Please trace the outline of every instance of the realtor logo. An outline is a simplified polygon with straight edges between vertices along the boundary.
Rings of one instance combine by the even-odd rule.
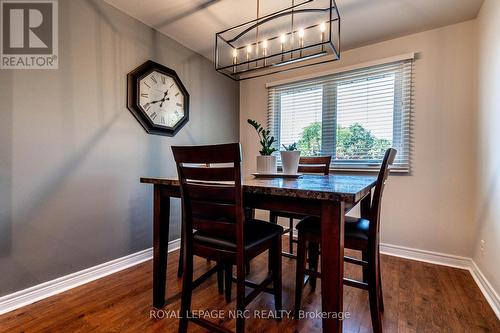
[[[33,0],[29,1],[13,0],[0,0],[0,16],[2,21],[0,34],[1,38],[0,69],[58,69],[58,39],[57,0]]]

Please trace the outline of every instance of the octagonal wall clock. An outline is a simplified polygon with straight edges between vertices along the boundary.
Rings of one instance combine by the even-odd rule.
[[[169,136],[173,136],[188,122],[189,116],[189,94],[175,71],[160,64],[149,60],[133,70],[127,76],[127,107],[148,133],[153,134]]]

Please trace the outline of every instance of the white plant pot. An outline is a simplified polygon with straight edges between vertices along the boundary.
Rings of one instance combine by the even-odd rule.
[[[272,155],[266,156],[264,156],[260,155],[262,156],[257,156],[257,172],[266,174],[277,173],[277,157]]]
[[[282,164],[283,172],[285,174],[297,174],[300,156],[300,151],[280,151]]]

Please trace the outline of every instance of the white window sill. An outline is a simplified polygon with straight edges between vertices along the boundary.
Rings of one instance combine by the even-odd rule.
[[[380,168],[378,167],[345,167],[333,166],[335,167],[330,167],[330,170],[331,174],[338,173],[371,173],[375,174],[379,172]],[[410,170],[402,168],[391,168],[391,173],[393,174],[410,175]],[[282,171],[282,166],[278,164],[278,171]]]
[[[333,167],[329,170],[333,173],[337,172],[356,173],[378,173],[380,169],[379,167],[374,168],[366,167]],[[410,172],[408,169],[396,168],[391,168],[391,173],[405,174],[409,176]]]

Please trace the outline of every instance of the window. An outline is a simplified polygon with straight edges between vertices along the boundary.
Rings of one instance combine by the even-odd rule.
[[[394,168],[409,172],[410,164],[410,152],[411,84],[412,59],[338,73],[294,83],[269,87],[269,95],[268,126],[280,147],[296,142],[299,150],[306,156],[323,155],[332,155],[332,167],[342,169],[357,169],[378,168],[387,148],[393,147],[398,150]]]

